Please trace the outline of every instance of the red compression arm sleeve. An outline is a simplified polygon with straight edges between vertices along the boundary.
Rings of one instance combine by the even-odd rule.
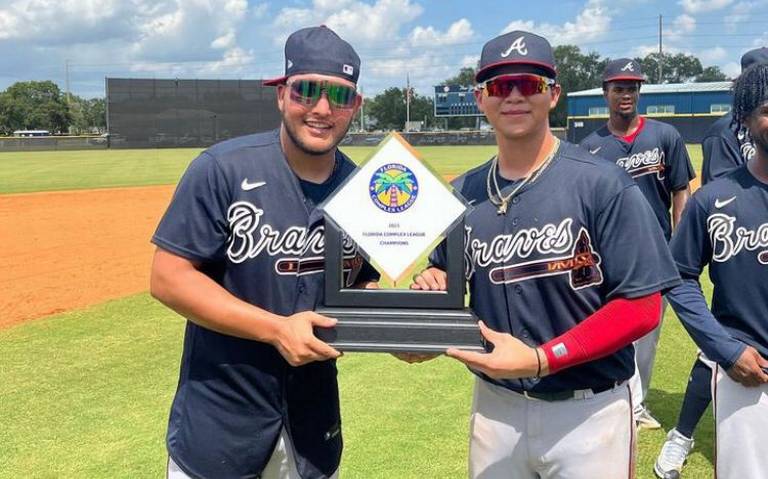
[[[661,301],[661,294],[657,292],[650,295],[633,299],[618,298],[609,302],[576,326],[562,335],[553,339],[541,346],[548,360],[549,372],[552,373],[609,355],[643,336],[654,329],[660,323]]]

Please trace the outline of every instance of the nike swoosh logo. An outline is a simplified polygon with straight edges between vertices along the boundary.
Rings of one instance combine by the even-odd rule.
[[[595,154],[603,147],[598,147],[593,150],[589,150],[591,154]]]
[[[265,181],[249,183],[246,177],[246,179],[244,179],[241,185],[242,190],[247,191],[253,190],[266,184]]]
[[[734,196],[729,199],[721,201],[722,200],[716,199],[715,204],[715,208],[720,209],[734,201],[736,198],[736,196]]]

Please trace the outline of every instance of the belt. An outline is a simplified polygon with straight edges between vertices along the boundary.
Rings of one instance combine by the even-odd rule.
[[[524,391],[518,393],[529,399],[533,399],[551,402],[575,399],[587,399],[596,395],[616,388],[624,383],[624,381],[618,381],[609,385],[577,390],[568,390],[556,392],[546,392]]]

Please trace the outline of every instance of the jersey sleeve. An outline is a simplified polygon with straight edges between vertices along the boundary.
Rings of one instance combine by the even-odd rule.
[[[682,190],[687,188],[689,183],[696,175],[686,148],[682,138],[676,131],[670,133],[670,147],[668,151],[668,156],[666,160],[669,170],[666,175],[669,191],[675,191]]]
[[[670,242],[670,249],[678,269],[683,275],[698,278],[704,267],[711,261],[712,252],[706,225],[707,217],[706,212],[700,202],[700,196],[695,194],[688,202],[683,212],[680,223]]]
[[[740,159],[740,153],[735,134],[732,134],[733,138],[732,142],[728,140],[722,135],[708,137],[703,140],[702,145],[703,156],[702,177],[702,184],[706,184],[736,168],[741,164]]]
[[[188,259],[205,262],[215,260],[224,256],[229,232],[227,214],[230,192],[222,170],[213,157],[206,153],[202,153],[190,165],[180,180],[169,206],[162,218],[156,231],[152,238],[152,242],[161,248]]]
[[[602,286],[607,300],[623,297],[629,299],[648,295],[658,291],[662,293],[679,283],[680,279],[674,264],[663,233],[649,205],[636,184],[623,187],[621,191],[613,196],[598,215],[596,225],[598,250],[604,277]]]

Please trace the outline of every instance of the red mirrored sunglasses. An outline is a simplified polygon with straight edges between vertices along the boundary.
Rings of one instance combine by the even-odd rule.
[[[517,75],[504,75],[493,78],[485,82],[481,87],[487,96],[506,98],[513,90],[516,87],[522,96],[529,96],[547,91],[547,90],[556,83],[554,79],[532,74],[521,74]]]

